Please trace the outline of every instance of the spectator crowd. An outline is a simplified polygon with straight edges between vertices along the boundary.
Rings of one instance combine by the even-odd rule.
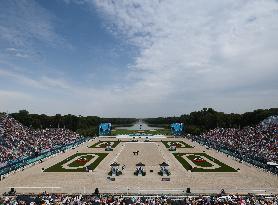
[[[234,150],[242,156],[251,156],[256,159],[262,162],[273,162],[278,163],[278,133],[273,131],[278,129],[278,125],[267,126],[269,127],[263,127],[259,125],[255,127],[246,127],[242,129],[230,128],[216,128],[205,133],[200,137],[220,145],[228,147],[230,149]]]
[[[24,126],[13,118],[8,115],[4,114],[0,116],[0,168],[6,164],[9,161],[15,160],[24,157],[35,156],[43,152],[56,147],[65,145],[74,142],[81,137],[76,133],[66,129],[57,128],[39,129],[37,130]]]
[[[176,205],[278,205],[278,196],[273,196],[245,195],[221,195],[185,196],[133,196],[111,195],[98,195],[94,194],[90,195],[86,195],[50,194],[44,193],[37,195],[30,195],[6,196],[0,197],[0,205],[41,205],[39,204],[48,205],[60,204],[71,205],[137,205],[165,205],[169,204]]]
[[[273,116],[254,127],[248,126],[241,129],[237,128],[217,128],[210,130],[206,132],[201,135],[196,136],[190,135],[188,137],[204,145],[226,153],[241,160],[248,162],[254,165],[268,170],[274,173],[278,173],[278,122],[278,116]],[[269,165],[268,163],[271,163],[275,165]]]
[[[108,204],[113,205],[126,205],[130,204],[139,205],[143,204],[150,205],[172,204],[177,205],[218,205],[222,204],[241,205],[271,205],[278,205],[278,196],[238,195],[223,195],[223,194],[207,196],[188,196],[180,197],[152,196],[137,196],[105,195],[94,194],[90,195],[51,194],[43,193],[38,195],[28,195],[0,196],[0,205],[37,205],[41,204],[48,205],[56,204],[77,205],[104,205]],[[224,149],[229,151],[239,158],[244,159],[248,158],[265,164],[268,162],[278,163],[278,131],[277,117],[273,117],[265,121],[254,127],[249,126],[241,129],[233,128],[217,128],[210,130],[199,136],[191,136],[196,140],[204,142],[204,144],[217,149]],[[8,115],[4,114],[0,116],[0,168],[4,166],[9,162],[23,157],[34,156],[51,149],[72,143],[81,138],[78,134],[67,129],[55,128],[40,129],[36,130],[23,125]]]
[[[233,128],[216,128],[208,131],[199,136],[192,137],[203,142],[207,145],[216,149],[220,149],[223,148],[229,151],[241,159],[251,159],[259,162],[265,164],[268,162],[278,163],[278,116],[271,116],[255,127],[245,127],[241,129]],[[40,153],[56,147],[66,145],[80,139],[80,136],[76,133],[69,130],[60,128],[34,129],[24,126],[13,118],[6,114],[0,115],[0,167],[2,167],[9,161],[15,160],[27,156],[34,156],[40,154]]]

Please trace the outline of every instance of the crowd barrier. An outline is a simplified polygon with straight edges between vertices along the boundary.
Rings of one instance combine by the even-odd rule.
[[[107,194],[120,195],[180,195],[205,195],[216,194],[220,193],[223,189],[210,188],[204,189],[206,188],[200,188],[188,187],[187,188],[185,184],[184,188],[158,189],[151,189],[140,187],[129,187],[131,188],[119,186],[118,188],[100,188],[101,193]],[[82,186],[82,184],[73,187],[65,186],[52,186],[48,184],[48,186],[20,186],[6,187],[5,191],[9,191],[10,189],[14,189],[20,194],[24,193],[27,194],[38,194],[43,192],[59,194],[59,193],[76,194],[83,194],[87,195],[95,192],[95,185],[89,186]],[[267,195],[278,194],[278,188],[271,188],[267,187],[261,188],[243,188],[237,187],[239,188],[228,188],[224,190],[226,193],[233,194],[239,194],[243,195],[246,194],[263,195]]]

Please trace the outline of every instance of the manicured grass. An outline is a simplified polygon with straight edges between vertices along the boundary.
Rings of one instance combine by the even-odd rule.
[[[115,136],[118,135],[122,135],[137,134],[139,133],[149,135],[171,135],[171,133],[169,129],[165,129],[149,130],[135,130],[119,129],[115,129],[114,131],[113,129],[111,135]]]
[[[225,164],[214,158],[210,156],[205,153],[187,153],[190,154],[193,156],[195,155],[197,158],[198,154],[200,156],[204,156],[212,161],[213,161],[221,167],[215,169],[211,169],[195,168],[197,167],[193,168],[192,167],[182,156],[186,154],[184,153],[173,153],[173,154],[176,158],[183,166],[186,170],[191,170],[191,172],[237,172],[235,169]]]
[[[166,146],[164,147],[169,148],[176,143],[178,143],[176,147],[176,148],[192,148],[194,148],[183,141],[162,141],[162,143]],[[180,147],[179,146],[179,142],[181,145]],[[171,144],[169,147],[169,142]]]
[[[76,167],[83,166],[89,161],[95,157],[91,155],[89,155],[81,157],[85,159],[85,161],[80,161],[76,160],[69,164],[68,166],[71,167]]]
[[[99,156],[93,163],[88,166],[88,167],[90,170],[94,170],[99,164],[108,154],[109,153],[77,153],[73,155],[58,163],[50,167],[43,171],[46,172],[84,172],[86,171],[84,167],[75,169],[66,169],[62,167],[62,165],[71,160],[77,156],[85,155],[89,156],[89,154],[94,154]],[[71,163],[71,167],[74,166],[81,166],[80,164],[78,165]]]
[[[115,148],[120,142],[121,141],[100,141],[96,143],[89,147],[92,148],[106,148],[107,144],[108,146],[110,142],[112,145],[111,144],[111,148]],[[103,143],[105,144],[103,144],[99,147],[96,147],[100,144]]]
[[[194,159],[199,155],[192,154],[194,155],[188,155],[187,158],[192,161],[192,162],[198,166],[205,167],[212,167],[213,165],[207,161],[199,162],[194,161]]]

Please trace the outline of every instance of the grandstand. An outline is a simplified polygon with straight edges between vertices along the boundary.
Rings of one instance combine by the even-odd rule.
[[[199,135],[184,135],[180,136],[147,134],[141,135],[132,135],[104,136],[92,138],[87,138],[69,130],[60,128],[34,129],[24,126],[9,115],[0,115],[0,173],[1,177],[0,186],[0,204],[30,203],[43,204],[124,204],[221,204],[225,203],[234,204],[277,204],[278,197],[277,158],[277,124],[274,117],[270,117],[255,127],[245,127],[241,129],[231,128],[216,128]]]
[[[274,126],[278,124],[278,116],[271,116],[263,120],[260,124],[264,127]]]
[[[6,192],[11,188],[15,188],[18,193],[40,193],[44,191],[55,193],[68,193],[73,194],[78,193],[91,194],[97,187],[102,193],[151,194],[164,194],[181,195],[190,192],[196,194],[205,194],[218,193],[223,189],[227,192],[245,194],[249,193],[262,194],[278,194],[278,181],[277,176],[263,169],[259,168],[221,151],[209,148],[207,144],[203,145],[193,140],[192,135],[185,138],[176,138],[172,136],[164,136],[164,138],[151,138],[147,141],[143,138],[138,137],[135,141],[131,138],[104,137],[91,139],[84,138],[66,130],[55,128],[55,132],[47,130],[33,130],[22,125],[8,115],[2,115],[0,124],[1,132],[1,147],[21,147],[22,143],[26,148],[16,152],[10,152],[6,149],[1,149],[1,156],[14,156],[2,158],[1,170],[5,170],[8,172],[2,172],[2,180],[0,184],[0,193]],[[109,173],[113,163],[117,163],[122,175],[111,177]],[[171,175],[167,176],[159,175],[163,163],[168,164]],[[144,176],[138,176],[134,174],[140,163],[144,164]],[[217,132],[211,131],[201,136],[202,140],[207,135],[209,140]],[[59,138],[56,141],[47,141],[46,136]],[[33,150],[38,150],[37,157],[30,154]],[[275,155],[264,155],[271,159],[276,160]],[[14,158],[21,158],[28,157],[21,161],[14,161]],[[35,138],[42,139],[34,146]],[[175,151],[169,150],[172,145],[176,147]],[[106,150],[108,145],[113,150]],[[255,147],[254,143],[246,145]],[[225,134],[222,140],[225,145]],[[258,139],[265,135],[257,135]],[[11,166],[17,163],[21,166]],[[13,169],[7,171],[10,165]],[[267,152],[260,152],[261,156]]]
[[[191,205],[208,204],[206,205],[219,204],[230,204],[234,205],[241,204],[270,204],[277,205],[277,196],[259,196],[250,194],[248,195],[227,195],[223,192],[216,195],[193,196],[195,195],[179,196],[169,196],[139,195],[126,195],[104,194],[96,194],[88,195],[80,194],[76,195],[64,194],[52,194],[44,193],[37,195],[23,195],[6,197],[0,198],[0,203],[7,204],[15,203],[26,204],[92,204],[156,204],[158,205],[163,204],[170,204],[177,205],[182,204]]]
[[[278,50],[278,0],[104,0],[0,0],[0,205],[201,205],[278,205]]]

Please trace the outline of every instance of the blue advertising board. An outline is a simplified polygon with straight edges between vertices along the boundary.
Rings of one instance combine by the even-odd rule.
[[[99,135],[102,136],[106,136],[111,134],[112,127],[111,123],[101,123],[99,126]]]
[[[172,135],[177,136],[179,136],[183,134],[184,130],[184,124],[182,123],[172,123],[170,126],[171,131]]]

